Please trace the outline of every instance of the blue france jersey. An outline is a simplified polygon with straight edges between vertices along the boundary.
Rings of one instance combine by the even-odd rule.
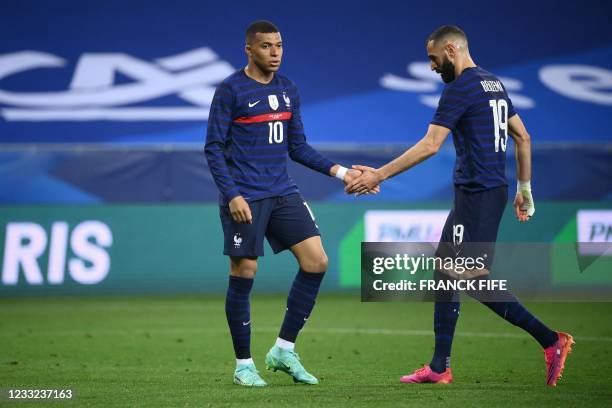
[[[480,191],[507,185],[505,174],[506,149],[508,138],[508,119],[516,114],[510,99],[500,80],[492,74],[479,67],[466,68],[455,80],[447,84],[441,96],[437,110],[431,123],[451,129],[456,153],[456,161],[454,171],[454,184],[465,191]]]
[[[297,192],[298,188],[287,173],[287,155],[293,160],[322,173],[328,175],[333,163],[323,157],[306,142],[300,111],[300,99],[296,85],[285,77],[276,73],[270,83],[262,84],[248,77],[243,70],[239,70],[224,80],[216,90],[210,111],[205,149],[206,156],[211,173],[220,192],[220,204],[226,204],[239,194],[251,201],[277,196],[283,196]]]

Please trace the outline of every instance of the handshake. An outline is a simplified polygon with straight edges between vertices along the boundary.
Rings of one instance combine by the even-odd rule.
[[[378,170],[371,167],[359,165],[353,165],[351,169],[347,169],[342,179],[345,185],[345,192],[348,194],[354,194],[357,196],[368,194],[376,194],[380,192],[380,183],[384,180]],[[339,173],[342,170],[338,170]]]

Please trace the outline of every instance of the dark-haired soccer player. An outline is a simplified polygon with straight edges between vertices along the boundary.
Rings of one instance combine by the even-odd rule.
[[[287,172],[287,157],[327,176],[334,176],[347,183],[362,172],[348,169],[325,159],[306,142],[300,111],[300,98],[295,83],[278,73],[283,53],[281,36],[278,29],[269,21],[256,21],[247,28],[245,51],[248,57],[248,65],[225,79],[216,90],[210,110],[205,151],[209,167],[220,193],[220,216],[225,238],[224,254],[230,256],[230,275],[226,301],[226,315],[232,338],[237,362],[233,383],[246,386],[265,386],[266,382],[260,377],[251,357],[250,346],[251,323],[249,297],[257,269],[257,258],[264,255],[263,240],[265,235],[275,254],[289,248],[299,262],[299,269],[287,299],[287,308],[277,341],[266,356],[265,362],[268,369],[281,370],[292,376],[295,382],[317,384],[318,380],[304,369],[294,348],[296,338],[312,311],[328,262],[313,214]]]
[[[439,73],[446,84],[433,119],[424,138],[399,157],[378,169],[361,166],[353,166],[365,172],[347,187],[347,192],[363,193],[391,177],[407,170],[435,154],[452,130],[457,157],[454,172],[455,200],[442,233],[438,254],[450,248],[456,256],[465,247],[464,243],[485,243],[485,253],[493,253],[499,225],[507,200],[507,185],[505,175],[506,148],[509,134],[515,140],[518,185],[514,203],[516,216],[520,222],[528,221],[535,211],[530,185],[531,173],[531,157],[530,138],[505,89],[498,78],[475,64],[470,55],[466,35],[456,26],[441,26],[427,38],[426,46],[432,69]],[[547,367],[546,384],[555,386],[563,370],[566,357],[574,342],[571,335],[550,330],[519,303],[513,295],[507,292],[497,293],[494,298],[487,292],[468,293],[483,303],[501,317],[531,334],[543,348]],[[402,378],[403,383],[449,383],[453,380],[450,365],[451,346],[460,307],[456,293],[440,290],[436,295],[434,316],[435,350],[431,363]],[[487,270],[493,260],[489,255]]]

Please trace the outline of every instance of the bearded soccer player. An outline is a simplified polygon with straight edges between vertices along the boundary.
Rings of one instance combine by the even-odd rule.
[[[485,253],[493,254],[499,225],[508,197],[505,173],[506,146],[509,133],[514,140],[518,183],[514,204],[516,216],[520,222],[526,222],[534,215],[535,209],[531,191],[531,155],[530,138],[505,89],[499,79],[474,63],[469,53],[467,37],[462,30],[454,26],[441,26],[427,38],[426,46],[432,69],[439,73],[446,84],[433,119],[424,138],[397,158],[378,169],[362,166],[353,166],[364,173],[347,187],[347,192],[362,194],[391,177],[407,170],[435,154],[452,130],[457,157],[454,172],[454,204],[445,224],[437,253],[439,257],[446,252],[456,256],[470,243],[484,243]],[[483,292],[467,292],[504,319],[528,332],[543,347],[547,369],[546,384],[555,386],[563,371],[566,358],[574,342],[571,335],[551,330],[534,316],[508,291],[494,295]],[[431,363],[400,379],[404,383],[451,383],[453,379],[450,364],[451,347],[460,307],[457,294],[450,291],[437,291],[434,314],[435,350]],[[489,256],[482,271],[486,275],[494,257]]]
[[[295,84],[278,72],[283,52],[281,36],[278,29],[268,21],[256,21],[247,28],[245,51],[248,57],[248,65],[225,79],[217,89],[211,105],[205,149],[206,156],[211,173],[220,192],[220,216],[224,234],[224,254],[230,257],[229,286],[226,297],[226,314],[236,357],[234,384],[259,387],[267,385],[256,370],[250,351],[251,322],[249,297],[257,269],[257,258],[264,255],[263,240],[265,235],[275,254],[288,248],[299,262],[299,269],[288,296],[285,317],[275,344],[266,355],[265,362],[267,369],[280,370],[290,375],[296,383],[318,384],[317,378],[306,371],[294,349],[297,336],[311,314],[320,285],[329,264],[314,216],[287,172],[287,157],[327,176],[334,176],[347,183],[362,172],[335,164],[321,155],[306,142],[300,111],[300,98]]]

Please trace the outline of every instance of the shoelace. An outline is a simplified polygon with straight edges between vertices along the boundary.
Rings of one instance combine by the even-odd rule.
[[[237,371],[240,372],[246,370],[250,372],[251,373],[255,374],[259,374],[259,372],[255,367],[249,366],[245,366],[241,368]]]
[[[545,357],[545,361],[548,363],[550,363],[552,359],[552,354],[550,353],[546,350],[544,352]]]
[[[422,368],[416,370],[415,373],[415,374],[419,375],[425,373],[427,370],[427,366],[423,366]]]
[[[557,354],[557,347],[552,347],[545,350],[544,349],[545,359],[547,363],[550,363],[555,360],[554,359]]]

